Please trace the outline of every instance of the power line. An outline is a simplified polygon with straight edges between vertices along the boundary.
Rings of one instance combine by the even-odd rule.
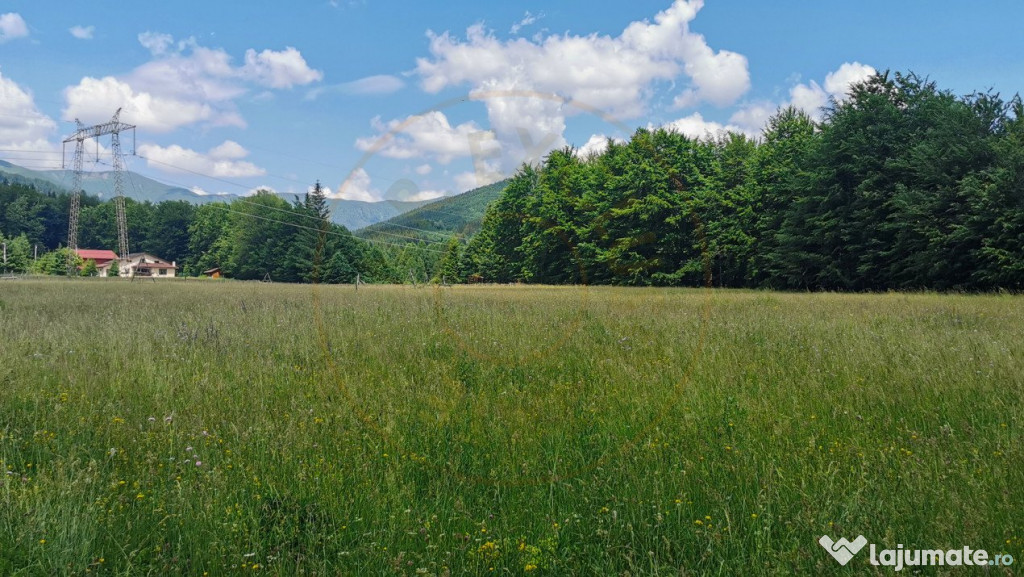
[[[383,221],[370,226],[387,226],[405,229],[429,235],[435,235],[445,240],[436,240],[428,238],[418,238],[377,230],[373,233],[419,242],[424,242],[436,244],[445,244],[451,235],[443,232],[423,229]],[[177,170],[247,190],[251,188],[236,182],[158,160],[136,153],[136,157]],[[298,216],[303,218],[318,219],[316,216],[299,214],[286,209],[259,204],[248,201],[241,197],[236,197],[235,200],[249,204],[257,204],[263,208],[285,213],[291,216]],[[435,209],[426,209],[430,213],[434,213],[462,218],[464,216]],[[309,184],[293,179],[289,179],[274,175],[269,176],[301,184]],[[166,183],[188,188],[185,184],[164,179]],[[52,151],[39,150],[34,152],[50,154],[59,154]],[[98,160],[93,163],[97,163],[109,166],[113,166]],[[402,246],[397,243],[388,243],[384,241],[379,241],[388,244]],[[138,193],[137,189],[132,181],[133,189]],[[103,156],[112,156],[108,153]],[[16,152],[23,152],[21,149]]]
[[[214,180],[249,190],[249,187],[224,179],[215,177],[196,171],[177,166],[140,155],[135,155],[142,159],[160,164]],[[269,209],[285,212],[289,214],[295,214],[288,210],[275,207],[270,207],[263,205],[259,205]],[[426,239],[420,239],[388,233],[382,233],[401,238],[420,241]],[[415,229],[411,227],[402,227],[426,233],[441,234],[434,231]],[[298,215],[300,216],[312,219],[318,219],[318,217],[311,215]],[[425,240],[428,242],[442,244],[446,241]],[[254,204],[241,198],[237,200]]]
[[[350,233],[346,234],[338,232],[324,231],[318,228],[270,218],[234,209],[229,203],[221,202],[212,202],[204,205],[218,210],[222,210],[264,221],[327,234],[342,237],[358,238]],[[319,217],[298,213],[284,208],[274,207],[251,201],[237,196],[233,201],[262,208],[283,212],[290,216],[320,220]],[[359,238],[360,240],[404,248],[408,247],[407,243],[403,244],[374,239]],[[421,250],[442,254],[445,252],[425,247],[415,247]],[[169,184],[175,184],[179,186],[184,186],[179,183],[169,182]],[[437,243],[439,241],[429,241]]]
[[[204,206],[209,206],[213,208],[269,222],[306,230],[311,230],[322,234],[354,239],[369,242],[374,242],[402,248],[407,248],[409,244],[401,244],[384,241],[367,239],[360,239],[349,233],[348,234],[315,228],[295,223],[291,223],[233,209],[228,203],[210,203]],[[415,247],[421,250],[444,255],[444,251],[436,250],[425,247]],[[257,205],[266,208],[264,205]]]

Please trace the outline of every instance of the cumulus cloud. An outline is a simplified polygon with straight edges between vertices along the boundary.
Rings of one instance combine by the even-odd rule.
[[[178,145],[166,147],[150,144],[139,145],[138,155],[145,158],[148,166],[169,173],[192,173],[221,178],[237,178],[259,176],[266,174],[265,170],[250,162],[241,160],[248,155],[248,151],[236,142],[228,140],[204,154]]]
[[[813,80],[803,83],[798,82],[790,88],[788,100],[776,104],[765,102],[750,104],[740,109],[731,116],[730,122],[736,124],[749,134],[759,133],[778,108],[792,106],[803,111],[816,120],[822,119],[824,108],[828,106],[831,99],[841,103],[848,99],[851,86],[866,80],[876,73],[873,67],[857,62],[848,62],[826,75],[822,83]]]
[[[371,178],[365,169],[360,167],[352,171],[344,182],[339,186],[337,191],[327,195],[329,198],[373,202],[382,200],[382,196],[378,190],[372,188]]]
[[[168,132],[197,122],[214,120],[216,109],[208,103],[169,96],[156,96],[149,92],[138,92],[128,83],[109,76],[101,79],[85,77],[80,83],[65,90],[64,95],[66,105],[63,115],[64,120],[80,119],[88,125],[108,120],[117,108],[123,109],[121,119],[152,132]],[[218,124],[229,124],[230,115],[219,119]]]
[[[566,146],[564,135],[568,117],[594,112],[606,120],[638,118],[647,112],[648,101],[656,83],[679,83],[683,86],[675,104],[682,106],[710,103],[719,106],[731,105],[750,88],[747,59],[738,53],[711,48],[704,37],[689,28],[703,6],[703,0],[675,0],[670,7],[647,20],[630,23],[619,35],[538,34],[531,39],[517,37],[502,40],[480,23],[468,28],[463,39],[449,33],[428,32],[429,55],[418,59],[414,73],[428,94],[463,85],[468,88],[470,99],[485,104],[490,127],[477,135],[491,141],[485,150],[473,152],[476,180],[496,180],[525,163],[536,163],[552,150]],[[529,13],[511,29],[513,35],[538,18]],[[412,158],[414,147],[405,146],[392,151]]]
[[[563,95],[620,116],[635,117],[643,113],[646,88],[656,80],[671,81],[682,75],[690,79],[693,102],[707,101],[720,105],[731,104],[750,87],[746,58],[734,52],[712,50],[702,35],[691,32],[689,25],[703,6],[703,0],[676,0],[671,7],[655,16],[655,21],[632,22],[618,37],[595,35],[554,35],[535,41],[518,38],[502,41],[479,24],[468,28],[466,40],[459,40],[447,32],[439,34],[429,33],[431,57],[418,59],[416,70],[426,91],[434,93],[447,87],[465,84],[478,87],[488,82],[517,85],[522,88]]]
[[[89,40],[93,38],[95,30],[95,26],[83,26],[77,25],[70,28],[69,31],[72,36],[78,39],[85,40]]]
[[[290,88],[295,85],[303,85],[322,80],[324,74],[317,70],[311,69],[299,51],[291,46],[282,51],[264,50],[258,53],[253,49],[247,50],[245,57],[245,64],[241,71],[242,76],[251,79],[264,86],[275,88]]]
[[[329,86],[319,87],[309,91],[306,95],[305,100],[315,100],[321,96],[329,94],[360,95],[373,95],[390,94],[401,90],[405,85],[404,81],[397,77],[389,75],[375,75],[350,82]]]
[[[737,111],[730,117],[729,122],[742,127],[745,133],[755,136],[759,135],[762,129],[779,108],[778,103],[766,102],[757,102],[749,104]]]
[[[246,126],[234,101],[254,86],[281,89],[322,79],[322,73],[310,68],[298,51],[290,47],[281,52],[248,50],[243,66],[233,66],[231,56],[222,49],[213,49],[202,46],[193,38],[177,41],[170,35],[144,31],[137,39],[152,54],[152,59],[124,75],[99,78],[85,77],[78,84],[65,89],[66,106],[62,115],[65,120],[79,118],[87,123],[103,122],[119,107],[124,109],[122,119],[149,131],[165,132],[196,123],[202,123],[212,126]]]
[[[49,140],[57,128],[56,122],[48,116],[39,111],[35,104],[32,94],[10,79],[3,76],[0,71],[0,148],[8,151],[55,152],[61,149]],[[52,168],[59,168],[59,157],[55,156]],[[42,164],[52,164],[48,161]]]
[[[812,81],[795,85],[790,91],[790,100],[788,104],[804,111],[813,118],[818,119],[822,118],[822,111],[829,103],[831,99],[841,103],[849,98],[849,91],[853,85],[865,81],[877,72],[873,67],[856,62],[842,64],[837,70],[827,74],[823,84]]]
[[[856,84],[863,82],[877,73],[873,67],[857,62],[851,63],[844,63],[836,71],[829,73],[826,77],[824,84],[825,90],[834,98],[839,102],[843,102],[849,98],[850,89]]]
[[[432,171],[432,166],[429,164],[424,164],[417,166],[414,170],[416,174],[423,176],[430,174]]]
[[[591,156],[602,154],[608,149],[609,137],[603,134],[596,134],[591,136],[588,140],[582,147],[578,148],[576,153],[578,157],[585,159]],[[611,138],[612,141],[619,143],[625,142],[622,138]]]
[[[20,14],[11,12],[0,15],[0,44],[13,39],[26,37],[30,34],[26,23]]]
[[[664,128],[678,132],[690,138],[697,139],[714,138],[729,132],[743,133],[745,131],[738,126],[730,124],[726,125],[717,122],[705,120],[701,114],[695,112],[688,116],[676,120],[665,125]]]
[[[438,161],[442,164],[448,164],[457,158],[483,154],[491,154],[496,144],[492,132],[481,129],[475,122],[467,122],[453,127],[445,114],[439,111],[433,111],[422,115],[411,116],[401,120],[394,120],[384,123],[378,116],[371,121],[371,125],[378,132],[376,136],[356,139],[356,147],[361,151],[397,159],[426,158]]]

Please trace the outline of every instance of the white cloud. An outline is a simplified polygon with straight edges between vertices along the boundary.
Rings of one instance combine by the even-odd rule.
[[[424,176],[430,174],[432,171],[432,166],[429,164],[423,164],[418,166],[413,170],[419,175]]]
[[[820,118],[822,109],[828,104],[829,95],[817,82],[813,80],[805,84],[798,84],[791,88],[789,104],[807,113],[814,118]]]
[[[539,18],[538,16],[533,14],[527,10],[522,20],[512,25],[509,32],[514,35],[519,33],[520,30],[535,23]]]
[[[168,34],[146,31],[138,35],[138,40],[141,45],[149,50],[153,56],[161,56],[167,53],[169,48],[174,44],[173,36]]]
[[[593,155],[604,153],[608,148],[609,137],[603,134],[596,134],[591,136],[585,144],[577,150],[577,156],[584,159],[588,158]],[[612,140],[618,143],[625,142],[622,138],[612,138]]]
[[[281,89],[290,88],[295,85],[303,85],[322,80],[324,74],[317,70],[311,69],[299,51],[292,47],[287,47],[282,51],[264,50],[258,53],[253,49],[247,50],[245,57],[245,65],[241,70],[243,77],[249,78],[264,86]]]
[[[0,15],[0,44],[13,39],[26,37],[30,34],[26,23],[20,14],[11,12]]]
[[[447,88],[467,86],[472,100],[484,103],[494,141],[483,154],[473,153],[476,173],[488,175],[481,180],[495,179],[515,170],[522,162],[537,162],[553,149],[564,147],[567,117],[591,112],[614,124],[614,118],[638,118],[646,113],[649,98],[657,83],[681,82],[684,87],[677,104],[694,105],[707,102],[720,106],[731,104],[750,88],[747,58],[734,52],[712,49],[702,35],[692,32],[689,26],[703,6],[703,0],[675,0],[670,7],[649,20],[630,23],[619,35],[537,35],[532,39],[517,37],[503,40],[480,24],[469,27],[463,40],[447,32],[440,34],[429,32],[429,56],[418,59],[415,71],[425,92],[436,93]],[[513,30],[513,34],[536,17],[528,13]]]
[[[459,192],[464,192],[492,184],[506,178],[506,175],[496,170],[479,170],[477,171],[465,172],[455,175],[453,179]]]
[[[791,106],[803,111],[815,120],[821,120],[823,113],[823,109],[829,105],[831,99],[841,103],[848,99],[850,88],[855,84],[864,81],[876,73],[873,67],[856,62],[842,64],[838,69],[827,74],[822,85],[813,79],[803,84],[799,82],[799,75],[791,78],[797,82],[789,91],[789,99],[781,103],[761,102],[750,104],[740,109],[731,116],[730,122],[742,127],[743,131],[750,135],[758,134],[779,108]]]
[[[153,58],[125,75],[117,77],[110,76],[100,79],[87,77],[65,90],[66,106],[62,115],[65,120],[80,118],[87,123],[104,122],[119,107],[125,108],[121,119],[150,131],[165,132],[196,123],[203,123],[209,126],[246,126],[234,102],[254,85],[279,89],[312,82],[323,77],[321,72],[310,69],[299,52],[293,48],[278,52],[248,50],[244,66],[233,66],[231,56],[223,50],[203,47],[193,38],[177,41],[170,35],[146,31],[138,36],[139,43],[149,50]]]
[[[138,155],[146,159],[148,166],[169,173],[179,173],[186,172],[221,178],[237,178],[259,176],[266,174],[265,170],[250,162],[240,160],[248,155],[248,151],[235,142],[228,140],[204,154],[178,145],[164,147],[152,144],[139,145]]]
[[[78,39],[85,40],[89,40],[94,37],[95,27],[93,26],[83,26],[77,25],[70,28],[69,31],[72,36]]]
[[[445,191],[431,190],[423,190],[399,200],[411,202],[434,200],[435,199],[440,198],[446,195]]]
[[[521,88],[565,95],[618,116],[635,117],[643,112],[647,89],[654,80],[672,81],[682,74],[690,79],[694,102],[707,101],[720,105],[730,104],[750,88],[746,57],[733,52],[712,50],[702,35],[690,32],[689,25],[703,5],[703,0],[676,0],[671,7],[655,16],[655,22],[633,22],[617,37],[594,35],[553,35],[534,42],[521,38],[502,41],[479,25],[470,27],[464,42],[447,33],[440,35],[429,33],[431,57],[418,59],[417,68],[425,90],[435,93],[449,86],[468,84],[475,88],[489,82],[515,85]]]
[[[390,94],[401,90],[405,85],[404,81],[397,77],[389,75],[375,75],[350,82],[329,86],[319,87],[309,91],[306,95],[305,100],[315,100],[321,96],[334,93],[349,95],[373,95]]]
[[[756,137],[778,109],[778,105],[771,102],[757,102],[748,105],[737,111],[730,117],[729,122],[742,127],[743,132]]]
[[[382,200],[382,196],[378,190],[372,188],[370,175],[362,168],[357,168],[349,174],[348,178],[341,184],[336,192],[326,195],[330,198],[336,199],[355,200],[370,202]]]
[[[107,121],[116,109],[123,108],[121,120],[153,132],[168,132],[196,122],[214,120],[217,111],[209,104],[198,101],[156,96],[148,92],[137,92],[127,83],[112,77],[100,79],[86,77],[77,85],[67,88],[64,93],[66,104],[63,114],[65,120],[81,119],[86,125]],[[230,118],[226,116],[221,120]]]
[[[12,80],[3,76],[0,71],[0,148],[8,151],[43,152],[56,152],[61,149],[49,140],[56,130],[57,126],[56,122],[37,108],[32,95]],[[52,168],[59,168],[59,156],[53,155],[53,160],[35,164],[52,165]]]
[[[475,122],[467,122],[453,127],[443,112],[433,111],[425,114],[383,123],[379,117],[373,119],[371,124],[378,133],[375,137],[357,138],[356,147],[362,151],[395,159],[429,158],[446,165],[457,158],[480,154],[490,154],[496,145],[492,133],[481,129]]]
[[[828,73],[822,86],[813,80],[805,84],[798,84],[791,89],[789,104],[804,111],[813,118],[818,119],[822,118],[822,109],[829,104],[830,98],[840,103],[848,99],[850,89],[854,84],[864,81],[876,73],[873,67],[856,62],[842,64],[837,70]]]
[[[208,151],[210,158],[221,160],[235,160],[245,158],[249,154],[246,149],[236,142],[228,140]]]
[[[743,129],[735,125],[724,125],[717,122],[705,120],[700,113],[695,112],[686,117],[678,119],[665,125],[664,128],[678,132],[690,138],[697,139],[714,138],[729,132],[744,133]]]
[[[851,63],[844,63],[836,71],[829,73],[826,77],[824,85],[825,90],[838,101],[841,102],[848,99],[850,90],[853,85],[863,82],[875,74],[876,70],[873,67],[857,62]]]

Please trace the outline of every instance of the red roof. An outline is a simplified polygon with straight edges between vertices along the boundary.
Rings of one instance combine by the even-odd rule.
[[[93,260],[98,262],[103,261],[109,261],[117,259],[119,257],[113,251],[107,250],[81,249],[77,249],[77,254],[84,260]]]

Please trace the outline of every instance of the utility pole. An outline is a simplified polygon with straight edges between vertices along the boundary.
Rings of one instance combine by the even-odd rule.
[[[73,161],[74,174],[69,215],[68,244],[68,269],[73,266],[75,252],[78,248],[78,228],[80,212],[80,197],[82,190],[82,177],[85,141],[90,138],[96,141],[96,155],[99,160],[99,137],[110,134],[113,159],[115,194],[115,205],[117,218],[119,258],[124,259],[128,257],[128,240],[123,191],[123,174],[124,168],[119,136],[121,132],[131,130],[134,142],[136,126],[120,122],[119,117],[122,109],[118,108],[110,122],[86,127],[76,118],[77,131],[63,141],[62,154],[66,149],[66,145],[71,142],[75,142],[75,151]],[[66,165],[62,156],[62,168]]]

